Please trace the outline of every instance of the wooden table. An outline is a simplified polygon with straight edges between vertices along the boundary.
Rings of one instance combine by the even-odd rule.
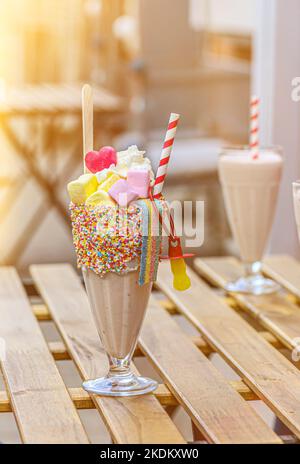
[[[122,399],[91,396],[80,388],[67,388],[56,366],[56,360],[73,360],[83,380],[103,375],[107,369],[106,357],[101,347],[81,280],[69,264],[35,265],[30,268],[36,290],[22,284],[15,270],[10,267],[0,268],[0,333],[2,345],[2,370],[7,390],[0,393],[0,412],[13,411],[24,443],[88,443],[89,439],[76,410],[96,407],[115,443],[163,443],[182,444],[186,441],[173,422],[170,411],[179,405],[183,407],[193,423],[195,441],[215,443],[283,443],[287,438],[277,435],[262,419],[249,402],[257,399],[267,405],[289,430],[288,440],[297,441],[300,437],[300,375],[298,362],[292,363],[291,354],[299,342],[300,330],[300,263],[287,256],[274,256],[265,261],[264,272],[279,281],[285,289],[279,294],[260,297],[226,295],[221,291],[226,281],[241,273],[240,263],[232,258],[216,258],[198,259],[194,262],[197,273],[190,270],[192,289],[182,293],[173,291],[168,262],[160,265],[158,285],[160,292],[153,293],[135,356],[147,356],[163,381],[156,392],[143,397]],[[210,360],[211,353],[218,353],[241,378],[237,381],[228,381]],[[62,336],[62,342],[47,343],[42,334],[39,322],[52,319]],[[184,316],[197,330],[197,336],[187,335],[177,321],[176,314]]]

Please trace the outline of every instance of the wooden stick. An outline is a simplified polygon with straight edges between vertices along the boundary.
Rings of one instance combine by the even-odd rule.
[[[88,152],[93,150],[93,91],[91,85],[85,84],[82,89],[82,115],[83,137],[83,161],[84,173],[87,173],[88,171],[85,164],[85,156]]]

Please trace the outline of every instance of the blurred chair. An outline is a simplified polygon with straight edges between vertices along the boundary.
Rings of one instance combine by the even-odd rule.
[[[1,253],[1,264],[14,264],[19,265],[42,225],[50,214],[54,213],[58,221],[51,222],[52,236],[49,227],[44,238],[44,246],[29,259],[36,262],[52,259],[66,260],[66,252],[60,246],[64,242],[61,234],[59,242],[52,239],[56,236],[58,223],[65,229],[65,233],[69,236],[68,247],[72,247],[70,236],[70,222],[67,208],[66,183],[82,171],[81,85],[53,85],[41,84],[8,89],[0,102],[0,131],[5,137],[5,142],[14,153],[16,160],[8,177],[11,181],[6,187],[2,186],[4,193],[0,199],[2,248]],[[125,106],[123,100],[100,87],[94,87],[94,96],[95,148],[112,140],[114,136],[123,130]]]

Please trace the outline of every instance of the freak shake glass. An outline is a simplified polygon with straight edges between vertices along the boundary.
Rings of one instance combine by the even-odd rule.
[[[260,148],[258,157],[253,159],[249,146],[229,147],[224,149],[220,156],[218,168],[227,214],[232,232],[239,249],[240,255],[245,268],[245,275],[234,282],[228,284],[226,289],[231,292],[238,292],[258,295],[272,293],[278,290],[280,286],[272,280],[265,278],[261,272],[261,261],[266,247],[274,216],[282,171],[283,163],[281,149],[277,147]]]
[[[98,151],[92,150],[93,134],[93,114],[92,89],[86,84],[83,89],[83,118],[84,174],[68,184],[73,237],[77,258],[77,264],[82,270],[87,293],[97,329],[109,362],[109,371],[105,377],[90,380],[83,383],[84,389],[92,393],[109,396],[132,396],[141,395],[155,390],[158,384],[154,380],[136,375],[131,369],[130,364],[145,314],[153,283],[156,279],[161,249],[162,227],[162,213],[166,204],[161,194],[179,117],[179,114],[171,113],[158,171],[155,180],[150,160],[134,145],[119,153],[112,147],[103,147]],[[176,259],[176,265],[171,265],[175,283],[182,290],[188,289],[189,284],[182,255],[179,238],[173,250],[169,252],[170,259]]]

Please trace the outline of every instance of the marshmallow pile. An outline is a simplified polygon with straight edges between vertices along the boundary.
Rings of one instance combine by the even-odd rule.
[[[110,147],[104,147],[98,151],[92,151],[86,154],[85,163],[87,169],[89,173],[81,175],[78,179],[69,183],[67,187],[71,202],[76,205],[86,204],[94,207],[102,204],[111,205],[117,204],[123,207],[128,206],[131,202],[140,198],[149,198],[149,187],[154,183],[154,175],[151,166],[150,160],[144,156],[145,152],[138,150],[137,146],[134,145],[129,147],[126,151],[116,152],[114,148]]]

